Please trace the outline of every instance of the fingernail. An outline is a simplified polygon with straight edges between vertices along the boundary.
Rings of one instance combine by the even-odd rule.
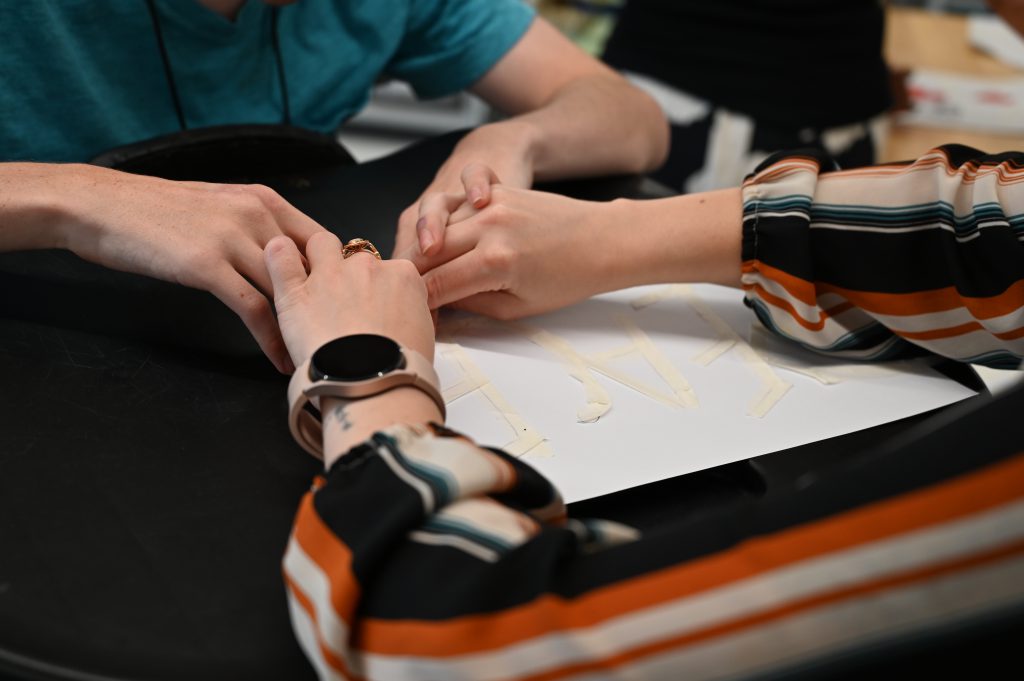
[[[428,230],[424,230],[420,232],[420,242],[421,252],[426,253],[430,247],[434,244],[434,240],[432,236]]]
[[[469,200],[471,204],[475,207],[480,207],[484,199],[482,190],[475,188],[469,191]]]
[[[427,222],[426,217],[421,217],[417,222],[416,226],[418,234],[420,246],[420,251],[425,254],[426,252],[435,241],[426,226]]]

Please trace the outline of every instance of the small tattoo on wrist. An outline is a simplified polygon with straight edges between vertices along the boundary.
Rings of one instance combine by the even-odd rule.
[[[344,406],[339,405],[333,408],[332,413],[334,417],[343,431],[346,431],[351,429],[353,425]]]

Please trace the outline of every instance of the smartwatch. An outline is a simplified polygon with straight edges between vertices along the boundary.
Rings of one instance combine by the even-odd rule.
[[[390,338],[373,334],[358,334],[339,338],[322,345],[293,375],[288,387],[289,411],[289,427],[294,438],[305,450],[317,458],[322,459],[322,418],[319,412],[319,398],[325,396],[354,400],[373,396],[401,386],[412,386],[426,393],[438,405],[443,418],[446,409],[439,387],[439,379],[431,363],[421,354],[400,345]]]

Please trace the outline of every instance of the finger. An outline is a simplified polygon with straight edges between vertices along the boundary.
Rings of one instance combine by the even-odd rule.
[[[399,217],[396,229],[395,241],[391,255],[391,259],[410,259],[414,254],[419,253],[419,246],[416,234],[415,225],[418,219],[418,202],[404,209]]]
[[[467,201],[459,206],[448,218],[448,225],[450,226],[464,221],[480,213],[480,211]]]
[[[237,271],[241,274],[263,294],[271,300],[274,295],[274,286],[265,261],[264,250],[252,242],[243,242],[238,247],[238,251],[233,254],[230,261]]]
[[[419,259],[424,259],[418,243],[414,243],[404,248],[400,249],[397,246],[390,259],[396,260],[400,259],[409,260],[415,262]]]
[[[428,305],[432,310],[483,292],[503,290],[504,284],[497,271],[486,266],[479,251],[470,251],[464,255],[441,265],[423,275],[423,280],[428,293]]]
[[[489,317],[505,320],[511,320],[520,318],[528,314],[523,301],[515,295],[506,291],[494,291],[475,294],[451,304],[453,308]]]
[[[309,239],[316,234],[327,231],[324,227],[297,209],[289,205],[287,209],[277,215],[278,223],[282,231],[293,239],[301,249],[305,249]]]
[[[273,216],[280,231],[292,238],[300,250],[304,250],[309,238],[318,233],[326,231],[321,225],[291,204],[274,190],[263,185],[248,185],[248,190],[256,194]]]
[[[307,279],[306,269],[303,263],[303,259],[296,245],[289,237],[279,236],[271,240],[264,250],[264,262],[270,278],[274,298],[279,299],[286,294],[302,285]]]
[[[343,258],[346,263],[357,263],[362,266],[379,265],[381,263],[375,255],[367,251],[357,251]]]
[[[477,246],[481,232],[481,227],[473,221],[468,221],[449,226],[446,230],[445,242],[442,248],[430,255],[424,255],[418,252],[409,254],[406,259],[410,260],[421,274],[472,251]]]
[[[461,177],[468,201],[472,206],[478,209],[488,205],[491,199],[491,185],[500,183],[500,179],[490,167],[480,163],[470,163],[462,170]]]
[[[281,373],[289,374],[294,371],[294,366],[289,356],[271,307],[267,299],[239,274],[233,270],[226,270],[219,274],[211,289],[212,293],[238,315],[253,336],[264,353]]]
[[[438,192],[426,195],[419,205],[419,216],[416,226],[417,237],[421,254],[428,255],[434,253],[442,247],[444,238],[444,232],[450,213],[465,201],[464,196]]]
[[[340,266],[342,259],[342,245],[339,239],[332,233],[325,231],[311,236],[306,245],[305,254],[309,262],[310,273],[314,274],[318,270],[327,270],[336,269]]]

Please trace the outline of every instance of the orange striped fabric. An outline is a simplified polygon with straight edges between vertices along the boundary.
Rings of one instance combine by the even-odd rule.
[[[377,668],[411,665],[409,674],[393,678],[419,678],[416,664],[433,664],[432,670],[451,669],[439,678],[464,678],[463,664],[558,636],[560,646],[576,651],[569,659],[557,659],[547,666],[523,663],[523,674],[506,659],[500,679],[560,679],[588,672],[622,670],[660,656],[685,655],[687,650],[749,634],[807,614],[844,608],[904,589],[941,588],[951,578],[1024,559],[1024,532],[1019,515],[998,516],[1024,504],[1024,456],[1024,452],[992,466],[931,486],[762,537],[750,539],[730,549],[601,587],[570,599],[548,593],[522,605],[504,610],[441,620],[385,620],[369,617],[352,621],[363,588],[386,589],[388,584],[357,585],[350,572],[352,550],[317,517],[310,492],[302,503],[293,533],[331,586],[325,602],[315,603],[295,575],[287,575],[289,593],[316,628],[316,645],[324,663],[340,678],[373,678]],[[592,637],[603,627],[616,627],[625,619],[696,603],[741,585],[752,592],[771,590],[777,575],[793,569],[812,570],[801,578],[813,582],[815,570],[824,581],[819,589],[788,595],[767,604],[734,605],[734,613],[697,627],[684,620],[654,628],[638,624],[630,634],[631,644],[608,651],[570,644],[575,636]],[[992,516],[1015,527],[1001,540],[956,552],[940,551],[906,566],[843,580],[830,580],[828,558],[870,553],[875,564],[909,538],[952,528],[976,518]],[[323,608],[331,608],[337,617],[353,625],[351,640],[326,641],[320,623]],[[1018,595],[1024,600],[1024,572],[1022,568]],[[571,557],[559,568],[572,570]],[[356,662],[348,665],[338,651]],[[445,552],[438,551],[437,560],[445,561]]]

